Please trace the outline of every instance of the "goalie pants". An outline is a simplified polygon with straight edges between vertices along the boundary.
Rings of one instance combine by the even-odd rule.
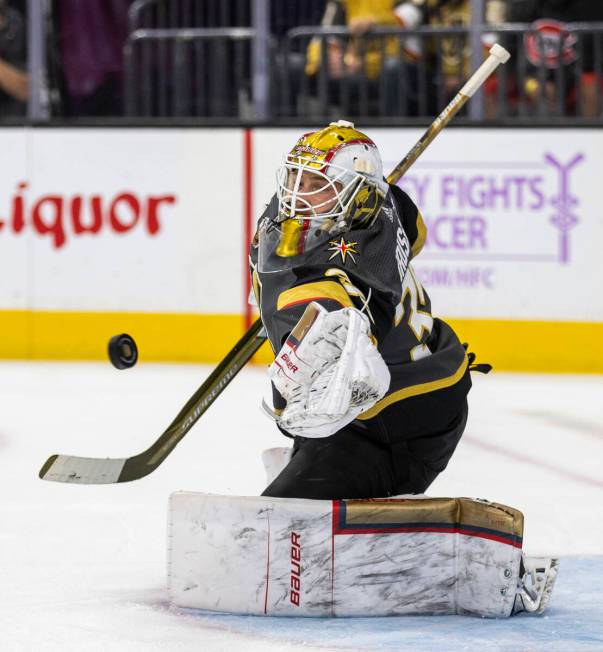
[[[393,428],[391,414],[384,424],[367,424],[357,420],[330,437],[314,439],[295,437],[291,461],[263,492],[263,496],[316,499],[377,498],[395,495],[423,493],[446,466],[460,439],[466,425],[468,410],[466,398],[462,398],[460,409],[443,424],[437,410],[431,410],[433,428],[406,439],[402,436],[387,436]],[[400,419],[396,419],[396,430],[405,430],[403,413],[399,413]],[[423,415],[430,414],[423,409],[431,405],[429,400],[421,406]]]

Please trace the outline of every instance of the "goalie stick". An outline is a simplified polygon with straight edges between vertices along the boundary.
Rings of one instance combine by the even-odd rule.
[[[41,479],[84,484],[106,484],[126,482],[142,478],[156,469],[237,374],[268,338],[259,318],[250,328],[190,399],[159,438],[144,452],[129,458],[89,458],[61,455],[51,455],[38,474]],[[401,178],[427,147],[499,65],[506,62],[511,55],[501,46],[496,44],[491,48],[489,56],[474,73],[452,100],[436,118],[409,152],[387,177],[387,183],[394,184]]]
[[[126,482],[142,478],[156,469],[165,459],[177,444],[186,434],[266,340],[267,334],[258,318],[211,374],[192,396],[168,427],[148,449],[137,455],[127,458],[91,458],[61,455],[51,455],[38,473],[41,479],[61,482],[87,484],[106,484]]]

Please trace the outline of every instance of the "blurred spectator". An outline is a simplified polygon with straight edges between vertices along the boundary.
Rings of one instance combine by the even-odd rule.
[[[379,95],[379,78],[384,77],[385,96],[382,102],[387,115],[416,114],[417,80],[415,61],[416,55],[416,39],[401,39],[396,36],[371,37],[370,33],[374,27],[394,28],[413,28],[420,25],[422,15],[415,2],[395,0],[328,0],[321,23],[323,27],[347,26],[351,37],[347,39],[332,37],[326,38],[328,77],[332,82],[342,81],[352,97],[358,94],[360,87],[368,82],[368,92],[373,97]],[[314,37],[308,47],[305,74],[312,78],[317,77],[322,59],[322,40]],[[331,82],[331,95],[340,89]]]
[[[16,8],[8,6],[7,0],[0,0],[0,116],[16,116],[23,115],[26,111],[26,103],[29,95],[26,54],[26,40],[24,20],[22,15]]]
[[[337,79],[347,74],[356,74],[364,70],[370,79],[378,76],[382,65],[382,48],[381,39],[375,38],[367,40],[363,43],[359,38],[367,34],[374,27],[414,27],[418,23],[419,13],[415,13],[415,23],[407,24],[397,13],[403,7],[408,10],[413,3],[393,0],[376,0],[369,2],[362,0],[329,0],[321,24],[326,27],[342,25],[347,26],[352,37],[346,44],[334,37],[328,39],[328,61],[330,76]],[[312,75],[316,73],[320,64],[321,52],[321,41],[314,38],[309,47],[306,73]],[[400,51],[398,39],[386,37],[383,49],[385,58],[397,57]]]
[[[435,105],[430,101],[431,112],[436,112],[456,94],[471,73],[471,51],[469,34],[451,35],[433,38],[426,56],[433,75],[433,85],[430,85],[431,95],[441,97]],[[425,0],[421,3],[426,14],[425,22],[430,26],[436,28],[469,27],[471,23],[471,0]],[[485,0],[484,13],[485,24],[499,24],[505,21],[506,0]],[[493,34],[482,34],[483,55],[487,57],[487,52],[497,39]],[[494,78],[490,78],[486,86],[486,107],[488,107],[488,99],[493,97],[495,90]]]
[[[547,114],[580,114],[587,117],[594,117],[598,114],[603,84],[600,70],[594,71],[594,39],[601,39],[603,34],[574,34],[566,23],[603,22],[603,2],[590,0],[511,0],[508,17],[510,22],[532,23],[533,32],[524,36],[524,53],[530,65],[523,90],[535,106],[543,96]],[[545,67],[544,88],[541,88],[541,77],[538,70]],[[578,93],[582,97],[581,108],[578,100]],[[579,38],[583,42],[579,48]]]
[[[70,116],[106,116],[123,114],[123,51],[128,31],[128,10],[132,0],[55,0],[56,14],[58,22],[58,45],[62,65],[64,90],[62,101],[64,114]]]
[[[326,58],[330,83],[330,100],[336,97],[334,81],[340,80],[349,86],[359,87],[368,80],[369,94],[373,97],[385,92],[384,105],[386,115],[405,115],[432,114],[439,111],[457,92],[470,73],[471,63],[470,41],[467,33],[430,37],[411,35],[400,37],[370,37],[373,27],[398,27],[403,35],[405,30],[428,26],[435,28],[469,27],[471,20],[471,1],[465,0],[329,0],[322,21],[323,26],[346,25],[351,35],[350,39],[328,38]],[[317,77],[322,61],[321,39],[315,38],[309,44],[305,72],[310,77]],[[503,23],[505,0],[485,0],[485,23]],[[492,35],[484,35],[484,50],[494,41]],[[419,73],[423,82],[425,97],[419,98]],[[417,65],[422,58],[424,65]]]
[[[431,67],[434,73],[437,69],[437,58],[441,56],[441,78],[436,78],[436,84],[440,84],[444,90],[445,102],[454,95],[460,87],[462,81],[467,78],[470,71],[471,55],[469,37],[464,34],[456,36],[448,36],[437,38],[433,43],[429,56]],[[429,26],[437,28],[460,27],[469,27],[471,20],[471,7],[470,0],[427,0],[425,4],[428,16],[427,21]]]

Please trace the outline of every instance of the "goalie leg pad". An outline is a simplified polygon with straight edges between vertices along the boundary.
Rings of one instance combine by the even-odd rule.
[[[170,498],[169,518],[168,591],[174,605],[243,614],[295,616],[377,616],[411,614],[467,614],[490,617],[508,617],[513,610],[520,571],[523,518],[520,512],[507,506],[461,498],[406,497],[374,500],[314,500],[259,497],[216,496],[194,493],[175,493]]]

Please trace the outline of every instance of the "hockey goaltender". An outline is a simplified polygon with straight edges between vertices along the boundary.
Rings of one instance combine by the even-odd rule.
[[[267,450],[263,455],[270,482],[260,498],[177,493],[170,500],[169,592],[174,605],[250,614],[340,616],[433,613],[506,617],[519,612],[541,613],[547,606],[558,567],[558,560],[522,555],[523,515],[517,509],[482,500],[425,497],[424,492],[445,468],[462,435],[467,421],[471,370],[488,371],[488,365],[476,365],[448,323],[432,316],[429,297],[414,273],[411,262],[425,243],[426,231],[421,213],[406,193],[384,179],[380,154],[372,139],[343,120],[301,137],[289,152],[277,174],[277,190],[260,219],[250,253],[253,293],[276,358],[268,370],[273,389],[273,406],[263,405],[284,435],[293,439],[292,447]]]

